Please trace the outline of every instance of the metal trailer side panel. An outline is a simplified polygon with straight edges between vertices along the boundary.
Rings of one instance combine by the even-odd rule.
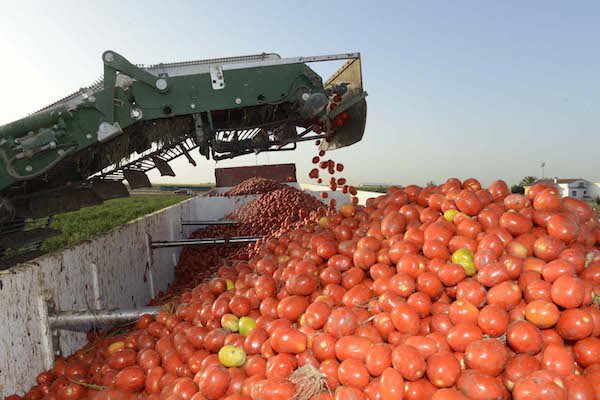
[[[0,358],[0,397],[6,396],[26,386],[31,386],[34,382],[34,371],[39,371],[44,367],[43,356],[35,353],[42,348],[44,333],[38,318],[40,290],[39,274],[37,270],[27,267],[21,267],[0,274],[0,350],[3,354]]]

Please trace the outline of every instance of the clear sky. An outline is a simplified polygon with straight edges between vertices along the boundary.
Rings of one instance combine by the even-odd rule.
[[[540,176],[540,160],[547,161],[546,176],[581,177],[600,182],[600,1],[376,1],[362,2],[340,1],[169,1],[35,2],[2,0],[0,19],[0,75],[2,79],[0,99],[0,125],[22,117],[92,82],[102,74],[101,53],[108,48],[119,52],[135,63],[169,62],[277,51],[283,57],[315,55],[354,51],[362,52],[364,85],[369,94],[367,127],[363,142],[330,155],[346,165],[346,177],[354,183],[371,182],[407,184],[442,181],[451,176],[480,178],[485,183],[500,177],[512,183],[527,175]],[[296,162],[300,180],[306,181],[315,145],[303,143],[298,151],[239,158],[217,164],[223,166]],[[197,168],[190,167],[184,159],[172,164],[178,176],[161,181],[191,183],[213,181],[214,161],[200,160]],[[152,173],[152,180],[162,180]]]

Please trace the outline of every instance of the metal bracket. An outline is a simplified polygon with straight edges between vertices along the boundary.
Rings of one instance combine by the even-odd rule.
[[[102,58],[105,66],[114,71],[113,73],[120,72],[134,79],[145,83],[160,92],[166,92],[169,86],[168,78],[161,76],[158,77],[130,63],[129,61],[119,54],[111,50],[107,50],[103,54]],[[106,86],[103,88],[107,89]]]
[[[75,311],[65,311],[55,312],[48,315],[49,326],[53,329],[73,330],[77,331],[82,329],[87,330],[91,326],[105,325],[123,323],[134,321],[145,314],[157,314],[161,307],[141,307],[137,308],[132,308],[101,310]]]
[[[264,236],[238,236],[240,237],[218,238],[192,239],[186,239],[170,241],[155,241],[151,242],[151,248],[154,249],[163,248],[196,246],[217,245],[243,245],[255,242],[261,239]]]
[[[61,355],[58,331],[54,330],[51,325],[49,316],[54,310],[55,305],[52,299],[50,292],[44,290],[38,299],[38,314],[40,323],[40,327],[42,335],[41,348],[45,369],[51,369],[54,363],[55,357]]]
[[[112,125],[115,120],[114,104],[115,98],[115,92],[117,84],[117,73],[121,73],[131,78],[144,83],[148,85],[158,92],[166,92],[169,87],[169,83],[166,77],[158,77],[132,64],[122,56],[112,50],[108,50],[103,53],[102,58],[104,64],[103,93],[100,95],[95,103],[95,107],[104,115],[106,122],[101,123],[98,133],[98,140],[101,142],[109,139],[117,134],[122,132],[120,128],[111,130],[110,127],[116,128],[117,124]],[[141,109],[131,117],[137,119],[138,112],[141,119]],[[104,133],[103,126],[105,123],[108,127],[107,133]]]
[[[112,124],[108,122],[102,122],[99,126],[97,133],[97,137],[99,142],[104,142],[122,133],[122,130],[118,122]]]
[[[182,220],[181,223],[182,226],[201,226],[222,225],[234,225],[239,224],[239,222],[234,220],[211,221],[206,220]]]
[[[223,69],[222,65],[210,65],[209,68],[212,85],[213,90],[220,90],[225,88],[225,83],[224,78]]]

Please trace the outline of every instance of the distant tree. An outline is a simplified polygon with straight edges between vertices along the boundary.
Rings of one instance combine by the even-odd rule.
[[[524,193],[525,191],[523,186],[517,185],[513,185],[511,188],[511,193],[525,194]]]
[[[526,176],[520,181],[519,186],[530,186],[534,184],[534,183],[537,179],[537,177],[531,176]]]
[[[437,186],[436,182],[432,180],[431,180],[427,182],[426,185],[428,187]]]

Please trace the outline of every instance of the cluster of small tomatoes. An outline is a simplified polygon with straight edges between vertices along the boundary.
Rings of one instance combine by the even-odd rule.
[[[286,187],[262,194],[259,198],[238,208],[234,215],[235,219],[245,224],[250,230],[256,234],[270,234],[281,228],[285,228],[298,221],[307,218],[311,211],[315,211],[323,206],[321,202],[312,196],[295,188],[286,186]]]
[[[191,238],[226,238],[242,236],[268,235],[299,220],[307,217],[311,211],[317,210],[323,205],[313,197],[298,190],[264,178],[249,178],[230,190],[227,195],[262,194],[259,198],[239,208],[232,218],[237,219],[239,223],[234,225],[217,225],[200,228],[192,233]],[[215,245],[217,246],[190,247],[184,248],[175,269],[175,278],[166,291],[160,293],[151,301],[150,305],[159,305],[172,302],[179,302],[181,294],[192,289],[213,276],[219,267],[230,261],[247,259],[247,247]]]
[[[297,370],[310,366],[328,387],[309,400],[471,399],[476,400],[572,400],[600,399],[600,259],[598,219],[588,204],[577,199],[562,198],[554,186],[535,185],[524,195],[510,193],[504,181],[495,181],[485,190],[476,179],[450,179],[442,186],[391,188],[387,194],[369,200],[365,207],[345,203],[338,212],[321,210],[277,232],[254,248],[248,258],[219,268],[214,278],[184,293],[175,309],[139,319],[134,330],[122,336],[99,338],[38,376],[37,385],[24,396],[29,399],[74,400],[86,397],[91,399],[248,400],[289,400],[300,391],[288,378]]]
[[[223,193],[222,196],[235,196],[257,194],[262,194],[270,192],[276,190],[281,189],[286,187],[285,185],[270,179],[259,177],[253,177],[243,181],[228,191]]]

